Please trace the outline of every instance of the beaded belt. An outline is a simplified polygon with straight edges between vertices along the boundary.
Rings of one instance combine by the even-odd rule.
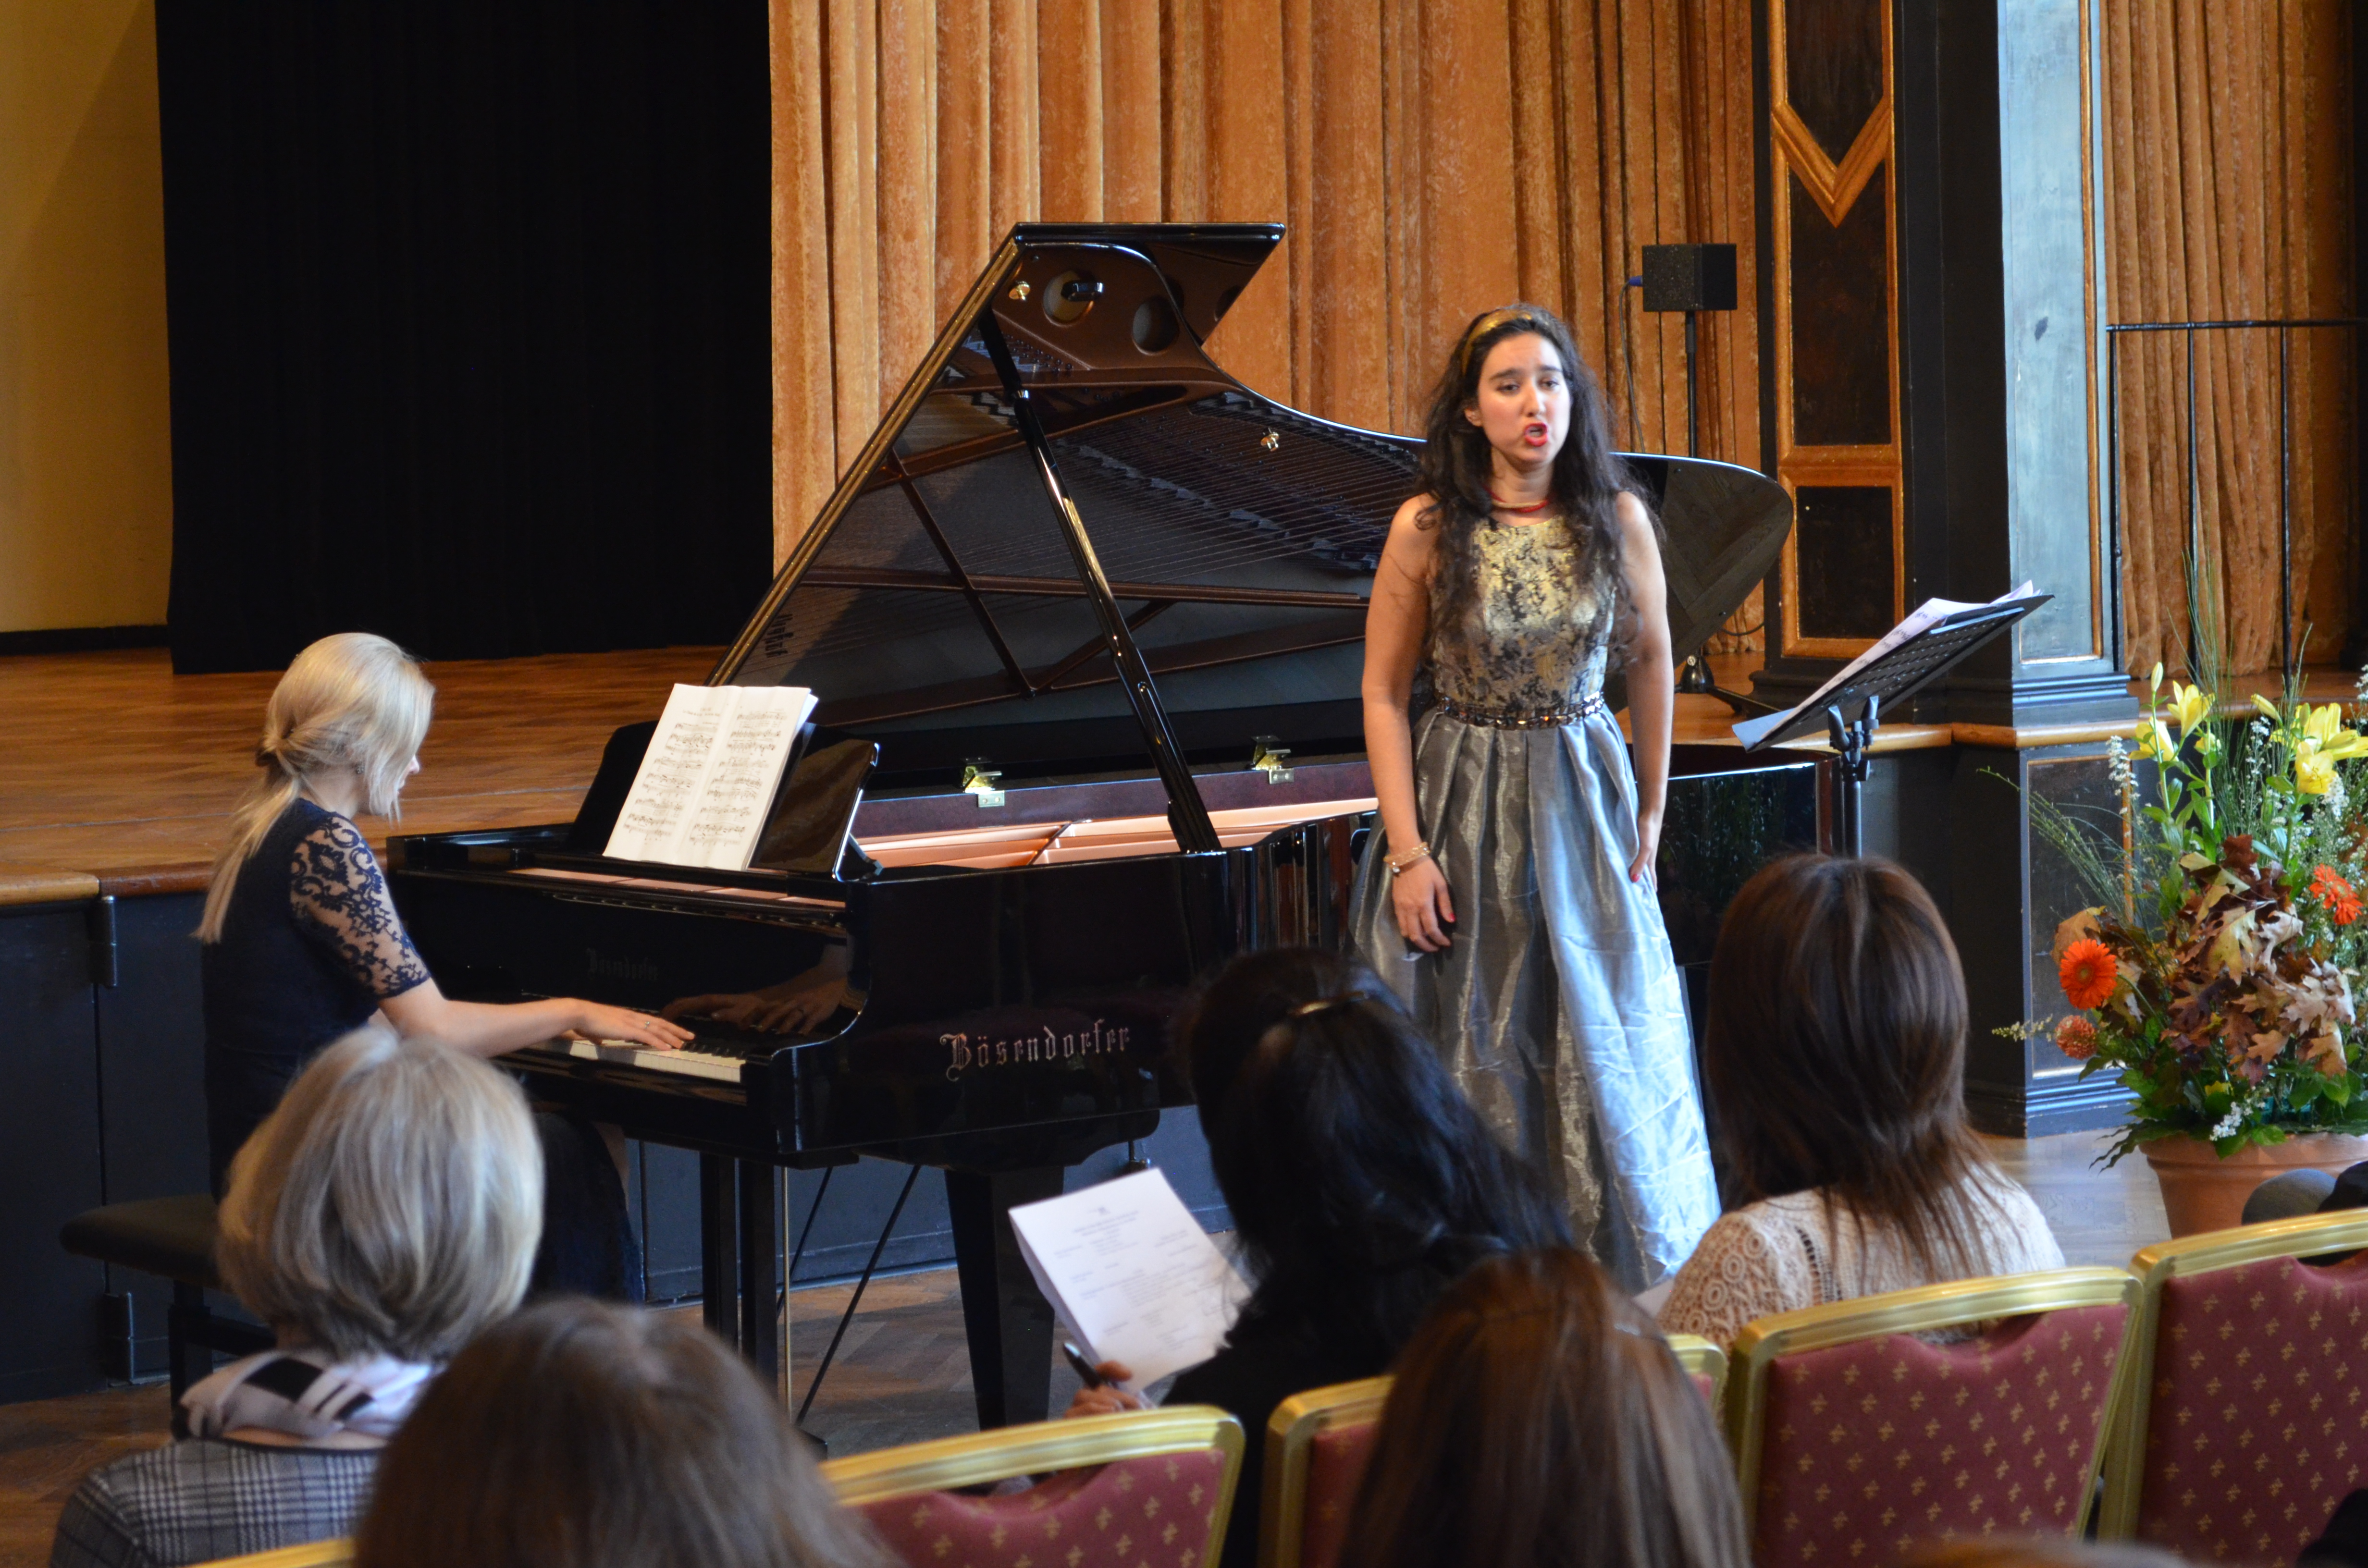
[[[1487,710],[1469,707],[1452,699],[1441,699],[1440,708],[1448,716],[1467,724],[1494,728],[1527,729],[1561,727],[1609,710],[1600,692],[1573,706],[1551,710],[1528,711]]]

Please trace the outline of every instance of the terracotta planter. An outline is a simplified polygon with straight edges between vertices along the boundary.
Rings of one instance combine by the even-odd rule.
[[[2157,1176],[2173,1237],[2238,1226],[2246,1201],[2261,1182],[2290,1169],[2317,1168],[2335,1175],[2368,1158],[2368,1137],[2320,1133],[2294,1137],[2273,1145],[2250,1145],[2226,1158],[2219,1157],[2209,1142],[2191,1137],[2163,1139],[2142,1145],[2142,1151]]]

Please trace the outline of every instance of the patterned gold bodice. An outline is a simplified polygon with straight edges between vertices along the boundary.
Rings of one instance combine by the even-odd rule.
[[[1461,628],[1434,624],[1430,639],[1433,684],[1440,697],[1471,708],[1501,711],[1538,711],[1567,708],[1600,691],[1611,609],[1601,597],[1574,585],[1570,533],[1561,519],[1529,524],[1484,526],[1472,536],[1478,551],[1474,624]]]

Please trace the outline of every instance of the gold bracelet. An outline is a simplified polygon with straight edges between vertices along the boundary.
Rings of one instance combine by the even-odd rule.
[[[1389,874],[1394,878],[1416,863],[1431,857],[1432,852],[1427,841],[1417,845],[1403,854],[1387,858],[1385,862]]]

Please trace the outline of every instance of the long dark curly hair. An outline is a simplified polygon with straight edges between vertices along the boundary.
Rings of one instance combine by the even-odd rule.
[[[1277,949],[1236,961],[1213,982],[1184,1026],[1180,1043],[1197,1090],[1212,1168],[1258,1288],[1242,1318],[1265,1322],[1310,1351],[1319,1345],[1335,1359],[1384,1367],[1439,1294],[1481,1256],[1568,1243],[1564,1218],[1529,1166],[1503,1148],[1388,988],[1361,966],[1331,952]]]
[[[1536,334],[1550,342],[1562,362],[1571,399],[1568,436],[1553,463],[1549,496],[1577,545],[1571,561],[1577,587],[1600,602],[1619,602],[1622,549],[1613,503],[1635,483],[1611,447],[1603,396],[1598,381],[1579,357],[1569,325],[1544,307],[1519,301],[1481,313],[1466,326],[1432,395],[1417,472],[1418,491],[1431,499],[1417,526],[1442,530],[1430,594],[1432,636],[1443,627],[1466,625],[1477,609],[1475,531],[1491,526],[1492,449],[1484,431],[1464,416],[1476,401],[1482,370],[1494,346],[1516,335]]]

